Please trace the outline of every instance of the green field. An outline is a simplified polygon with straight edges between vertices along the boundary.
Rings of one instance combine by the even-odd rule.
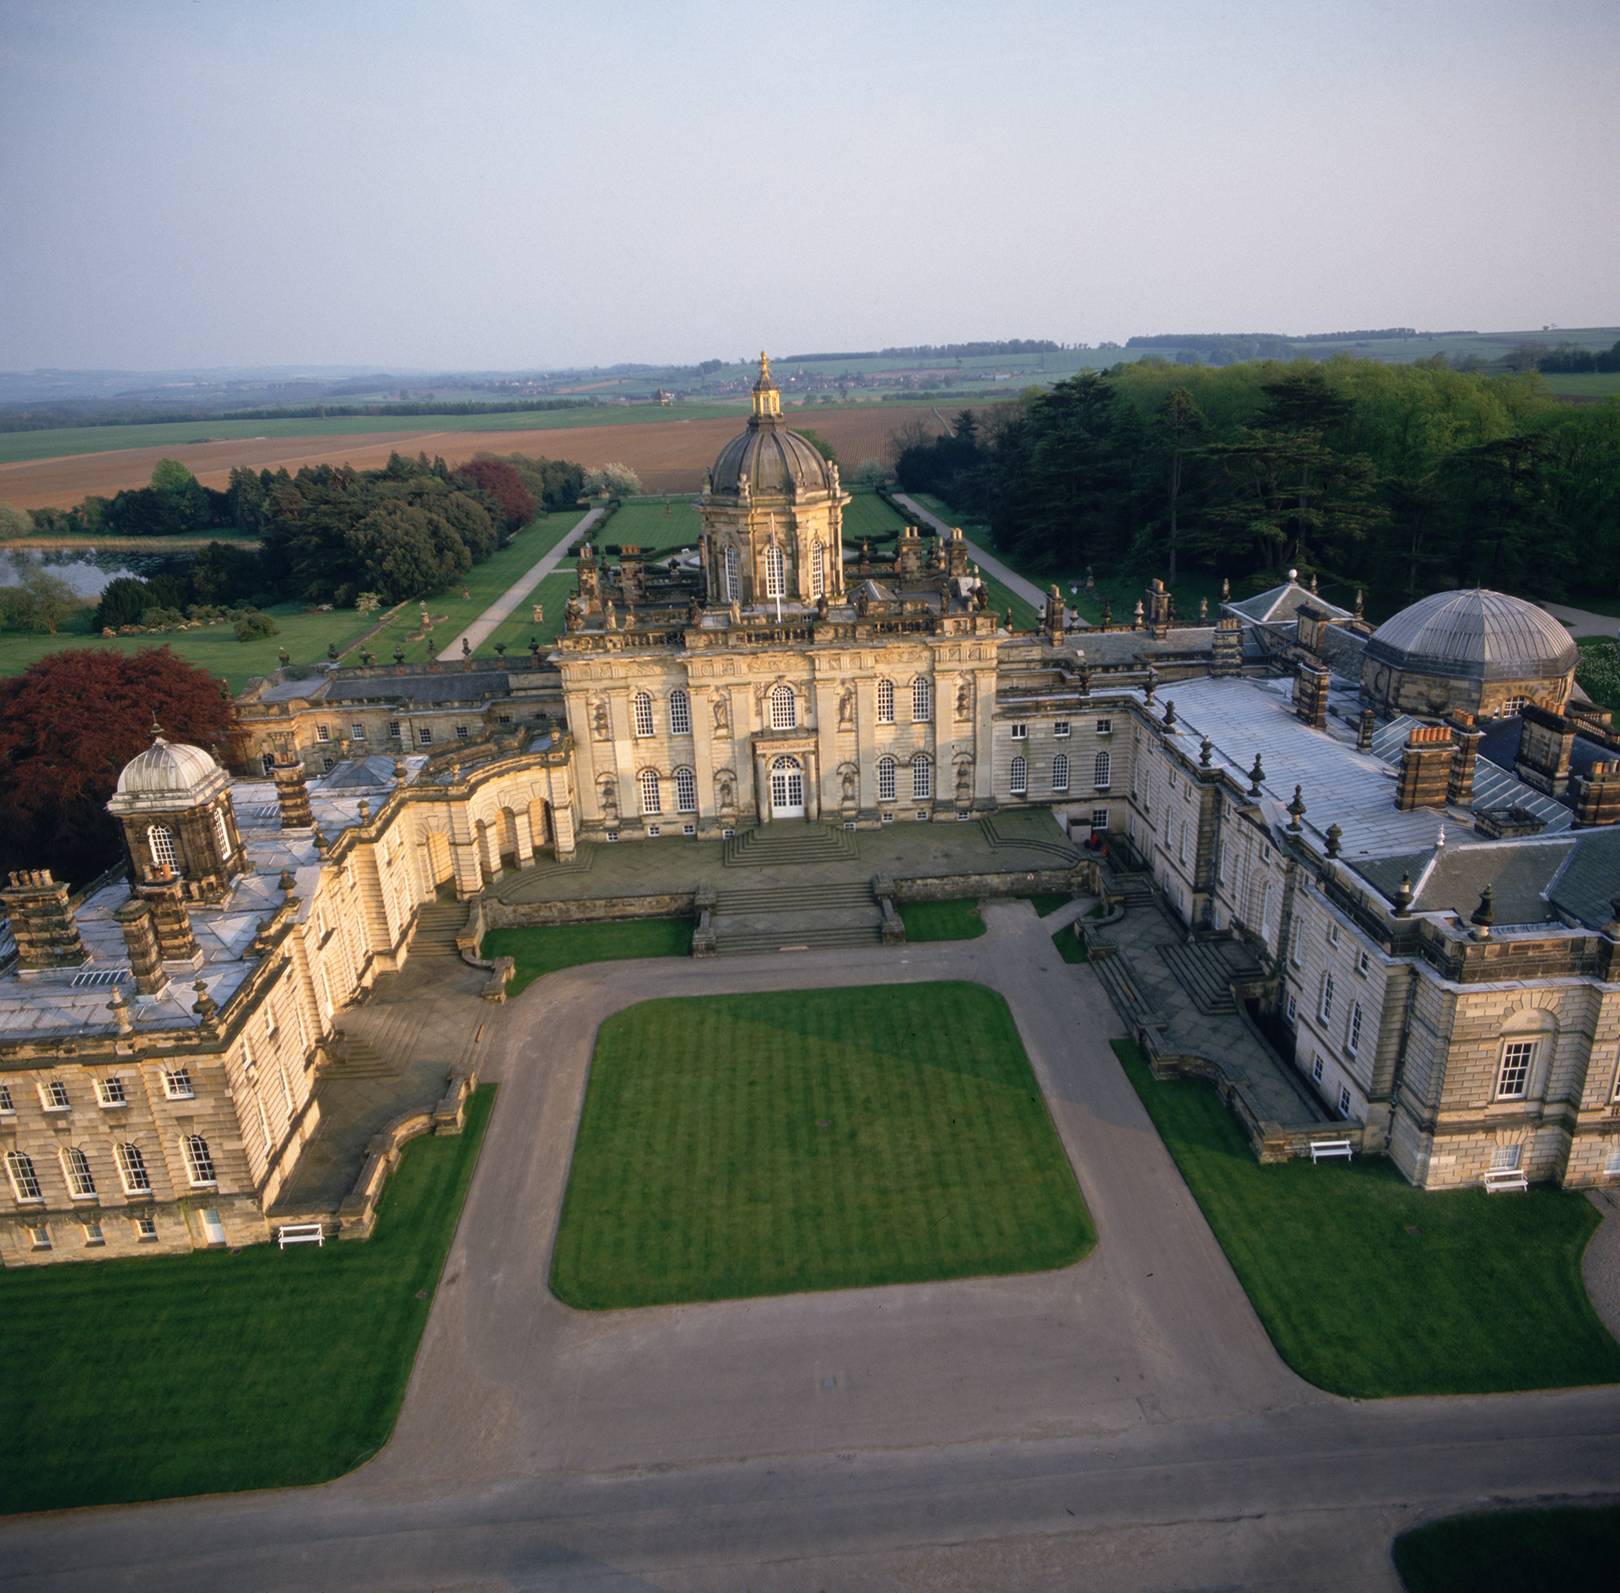
[[[0,463],[76,454],[233,440],[281,437],[298,438],[400,433],[563,430],[585,426],[626,425],[735,416],[743,412],[742,401],[719,400],[668,407],[654,404],[601,404],[566,410],[465,414],[336,416],[298,419],[154,422],[120,426],[57,428],[36,431],[0,433]]]
[[[622,959],[690,955],[694,924],[687,919],[649,919],[617,922],[515,927],[489,930],[484,936],[480,955],[487,959],[510,955],[516,966],[507,992],[513,997],[544,975],[567,967]]]
[[[905,927],[907,942],[932,942],[979,938],[986,930],[977,899],[966,898],[940,901],[898,902],[897,909]]]
[[[495,1092],[488,1085],[474,1093],[461,1137],[425,1137],[409,1144],[381,1200],[372,1239],[282,1250],[267,1244],[223,1251],[0,1271],[0,1357],[29,1374],[0,1380],[0,1424],[28,1442],[6,1444],[0,1458],[0,1510],[25,1511],[320,1483],[351,1469],[382,1448],[393,1428],[476,1160]],[[90,1434],[124,1435],[120,1441],[88,1442]]]
[[[1256,1161],[1237,1120],[1206,1081],[1157,1081],[1133,1043],[1115,1040],[1112,1045],[1282,1358],[1301,1376],[1330,1392],[1358,1398],[1494,1392],[1620,1382],[1620,1349],[1594,1312],[1581,1279],[1580,1257],[1600,1218],[1579,1192],[1537,1188],[1522,1196],[1490,1197],[1478,1188],[1431,1192],[1411,1187],[1386,1159],[1316,1166],[1304,1158],[1264,1167]]]
[[[980,985],[936,983],[642,1002],[606,1020],[598,1034],[557,1241],[551,1287],[568,1305],[604,1309],[1039,1270],[1074,1263],[1095,1243],[1095,1232],[1004,1000]]]
[[[1597,706],[1620,712],[1620,643],[1614,639],[1589,637],[1578,640],[1581,655],[1576,674],[1577,682]]]
[[[271,675],[279,666],[279,650],[285,648],[295,664],[311,665],[326,657],[329,644],[343,651],[353,647],[379,616],[360,617],[351,608],[319,614],[298,604],[280,604],[267,610],[281,627],[276,636],[238,643],[229,622],[166,634],[105,638],[86,629],[52,635],[0,634],[0,675],[19,673],[40,657],[75,646],[105,647],[127,653],[167,644],[180,656],[229,681],[232,691],[241,691],[253,677]],[[420,640],[409,639],[419,628],[419,604],[408,602],[366,646],[381,664],[390,661],[396,643],[404,649],[406,661],[419,662],[434,656],[577,523],[579,510],[538,516],[505,547],[471,570],[463,582],[428,601],[435,629]],[[358,652],[344,662],[359,662]]]
[[[1512,1589],[1514,1593],[1569,1593],[1578,1589],[1598,1589],[1613,1576],[1620,1561],[1620,1506],[1608,1505],[1527,1509],[1506,1508],[1446,1518],[1402,1533],[1393,1543],[1392,1558],[1409,1593],[1468,1593],[1495,1588]]]
[[[894,537],[906,523],[903,516],[874,491],[855,490],[843,512],[843,538],[846,545],[855,546],[865,537]]]
[[[692,494],[628,499],[602,526],[595,540],[598,546],[638,546],[649,552],[669,552],[684,548],[697,549],[701,527]]]
[[[1587,373],[1545,373],[1539,378],[1548,391],[1561,396],[1596,398],[1620,396],[1620,372],[1591,372]]]

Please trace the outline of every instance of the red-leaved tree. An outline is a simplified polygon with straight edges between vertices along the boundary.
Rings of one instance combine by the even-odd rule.
[[[0,869],[49,866],[59,878],[82,884],[117,859],[120,851],[118,828],[104,809],[124,765],[150,743],[154,717],[168,740],[195,744],[224,757],[233,708],[219,681],[164,646],[124,654],[109,649],[82,647],[46,655],[20,675],[0,680]]]
[[[514,467],[504,460],[479,457],[457,466],[455,473],[457,480],[470,486],[486,496],[504,530],[509,533],[527,524],[534,517],[537,507],[536,500]]]

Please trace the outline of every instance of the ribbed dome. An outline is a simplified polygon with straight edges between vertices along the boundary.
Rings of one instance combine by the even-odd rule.
[[[229,785],[229,777],[205,750],[186,744],[171,744],[160,735],[155,737],[152,745],[129,762],[121,772],[109,807],[114,811],[139,807],[184,808],[201,804]]]
[[[808,439],[786,427],[776,416],[751,416],[747,430],[724,445],[711,472],[710,491],[718,495],[737,495],[741,478],[745,473],[753,496],[833,492],[834,488],[832,467]]]
[[[1366,644],[1366,657],[1405,671],[1479,680],[1511,680],[1551,678],[1574,671],[1579,651],[1565,628],[1549,614],[1525,600],[1481,588],[1433,594],[1400,611],[1376,630]]]

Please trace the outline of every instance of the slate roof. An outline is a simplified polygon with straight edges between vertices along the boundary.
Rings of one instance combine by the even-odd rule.
[[[1295,622],[1301,607],[1316,608],[1335,618],[1348,619],[1352,617],[1351,611],[1342,608],[1291,580],[1247,599],[1223,604],[1222,609],[1252,623],[1281,624]]]

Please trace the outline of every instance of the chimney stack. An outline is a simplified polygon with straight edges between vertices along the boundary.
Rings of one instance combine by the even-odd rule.
[[[1401,812],[1426,807],[1442,808],[1446,805],[1454,754],[1450,730],[1446,725],[1426,724],[1413,727],[1403,751],[1395,805]]]
[[[23,870],[10,873],[8,886],[0,892],[0,904],[11,925],[21,970],[78,967],[90,960],[74,921],[68,884],[56,882],[50,870]]]
[[[1620,760],[1595,761],[1584,776],[1577,776],[1572,783],[1577,823],[1582,826],[1602,826],[1620,822]]]
[[[143,995],[154,995],[162,992],[168,984],[168,977],[164,969],[153,923],[151,904],[133,895],[114,914],[122,929],[137,989]]]
[[[1212,660],[1211,673],[1216,676],[1233,676],[1241,673],[1243,654],[1243,640],[1241,622],[1236,615],[1223,615],[1217,623],[1212,641]]]
[[[1368,751],[1372,749],[1375,727],[1375,712],[1369,705],[1361,710],[1358,724],[1357,745],[1359,750]]]
[[[1470,715],[1456,725],[1456,739],[1448,786],[1448,803],[1460,807],[1469,807],[1472,800],[1476,761],[1483,736]]]
[[[1301,663],[1296,674],[1294,693],[1295,712],[1300,720],[1313,728],[1325,729],[1326,716],[1331,675],[1327,668],[1309,663]]]
[[[294,753],[277,759],[272,770],[283,829],[311,827],[313,821],[303,764]]]
[[[1527,784],[1554,797],[1562,798],[1569,787],[1571,765],[1576,729],[1573,721],[1530,703],[1521,710],[1521,734],[1513,771]]]
[[[150,908],[152,927],[161,961],[165,963],[184,963],[196,969],[202,962],[202,953],[194,937],[182,884],[170,870],[164,869],[138,884],[133,894]]]

